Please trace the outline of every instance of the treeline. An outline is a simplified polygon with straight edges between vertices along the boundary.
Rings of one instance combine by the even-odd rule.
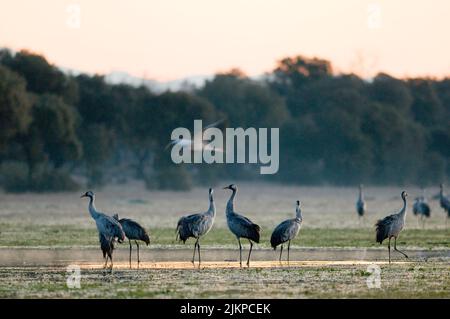
[[[450,79],[398,79],[382,73],[369,82],[351,74],[335,75],[328,61],[298,56],[281,60],[273,71],[258,81],[251,79],[238,70],[218,74],[199,89],[188,92],[169,92],[154,94],[148,88],[107,84],[102,76],[68,75],[46,61],[45,57],[24,51],[13,54],[6,49],[0,51],[0,182],[6,191],[57,191],[78,189],[83,184],[93,187],[134,178],[145,180],[147,188],[170,189],[187,189],[196,184],[213,184],[222,179],[263,179],[276,182],[349,185],[362,182],[369,184],[399,184],[412,183],[424,186],[446,180],[450,177]],[[204,125],[225,118],[224,127],[280,127],[280,168],[278,174],[271,176],[259,176],[259,165],[200,164],[192,165],[174,165],[170,159],[170,151],[164,150],[173,129],[180,126],[192,129],[194,119],[203,119]]]

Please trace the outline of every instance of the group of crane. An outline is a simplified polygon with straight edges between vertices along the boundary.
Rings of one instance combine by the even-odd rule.
[[[119,219],[117,214],[110,216],[98,211],[95,206],[95,195],[91,190],[80,196],[89,198],[88,210],[91,216],[95,221],[99,235],[100,246],[105,260],[104,268],[107,268],[109,258],[111,272],[113,265],[112,257],[115,241],[121,243],[127,238],[129,242],[129,261],[131,269],[132,241],[137,245],[138,268],[140,261],[138,240],[150,245],[150,237],[144,228],[134,220],[125,218]],[[200,245],[200,238],[206,235],[213,227],[216,211],[213,193],[213,189],[209,188],[209,209],[205,212],[184,216],[179,219],[176,230],[177,238],[185,243],[187,239],[191,237],[195,239],[192,261],[195,265],[195,256],[198,251],[198,261],[199,267],[201,262]],[[242,268],[242,248],[241,239],[248,239],[250,246],[246,265],[250,267],[250,260],[254,242],[259,244],[261,228],[246,217],[234,211],[234,203],[238,188],[234,183],[223,188],[232,191],[225,210],[228,228],[235,236],[239,245],[239,263]],[[408,257],[405,253],[397,249],[396,241],[405,224],[407,201],[407,194],[405,190],[400,194],[403,201],[402,209],[397,213],[376,221],[376,241],[381,244],[385,239],[389,240],[388,248],[390,264],[391,239],[394,238],[394,250]],[[283,245],[287,243],[287,261],[289,261],[290,243],[298,235],[303,219],[299,200],[296,200],[295,218],[285,220],[275,227],[271,235],[270,244],[274,250],[280,245],[279,261],[282,259]],[[430,217],[430,210],[424,196],[416,199],[413,209],[418,216]],[[357,215],[361,218],[365,215],[367,208],[363,193],[363,186],[360,184],[358,198],[356,204]],[[440,184],[440,204],[447,214],[447,219],[450,218],[450,199],[444,195],[443,185]]]

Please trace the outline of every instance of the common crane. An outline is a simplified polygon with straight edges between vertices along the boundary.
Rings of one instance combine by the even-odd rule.
[[[113,218],[118,221],[121,225],[125,234],[129,241],[129,246],[130,250],[129,255],[129,264],[131,270],[131,263],[132,247],[131,240],[135,240],[134,241],[137,247],[137,261],[138,269],[140,262],[139,249],[139,245],[138,241],[143,241],[148,246],[150,243],[150,238],[146,230],[139,224],[135,221],[131,219],[124,218],[120,219],[119,218],[118,214],[113,214]]]
[[[281,262],[282,255],[283,249],[283,244],[288,242],[288,254],[287,261],[289,262],[290,243],[297,235],[300,229],[301,224],[303,220],[301,211],[300,206],[300,202],[298,199],[296,202],[296,218],[286,220],[279,224],[274,230],[271,236],[271,245],[275,251],[278,245],[281,245],[279,260]]]
[[[396,245],[396,241],[405,224],[406,210],[407,205],[406,201],[407,195],[406,191],[401,192],[401,197],[403,201],[403,207],[398,213],[390,215],[384,218],[377,221],[376,225],[376,241],[381,244],[387,237],[389,240],[388,246],[389,258],[389,263],[391,262],[390,251],[390,246],[391,238],[394,237],[394,249],[408,258],[408,256],[403,252],[397,249]]]
[[[106,268],[107,264],[108,258],[112,261],[112,257],[113,251],[115,248],[113,239],[112,241],[111,241],[106,238],[103,234],[99,233],[99,237],[100,247],[102,251],[103,257],[105,260],[104,268]]]
[[[247,218],[239,214],[234,211],[234,199],[238,190],[237,185],[231,184],[228,186],[223,188],[232,190],[232,194],[228,202],[226,208],[226,213],[227,223],[230,230],[236,237],[238,241],[239,245],[240,259],[240,265],[242,268],[242,247],[241,243],[240,238],[244,238],[248,239],[250,244],[250,248],[247,261],[247,266],[250,267],[250,258],[253,246],[253,242],[259,243],[260,239],[260,227]]]
[[[192,262],[194,265],[195,261],[195,257],[196,247],[198,250],[198,254],[199,268],[201,263],[200,246],[200,242],[199,244],[200,237],[205,235],[209,232],[213,225],[215,217],[216,211],[212,187],[209,190],[209,207],[207,211],[203,213],[194,214],[186,216],[181,217],[178,222],[176,230],[178,238],[185,243],[188,238],[192,237],[196,239],[193,255]]]
[[[427,202],[425,196],[420,196],[415,198],[415,200],[413,204],[413,212],[414,216],[417,216],[418,224],[419,222],[419,218],[422,222],[422,227],[424,227],[425,222],[425,218],[429,218],[431,215],[431,211],[430,207]]]
[[[114,218],[96,210],[95,203],[94,205],[95,198],[95,194],[91,191],[87,191],[85,194],[81,195],[81,198],[85,197],[89,197],[89,202],[88,209],[91,216],[95,221],[99,235],[99,239],[104,258],[106,258],[104,268],[107,266],[108,256],[111,263],[110,267],[110,271],[112,271],[113,265],[112,254],[114,247],[114,242],[117,237],[119,243],[123,242],[125,235],[121,225]]]

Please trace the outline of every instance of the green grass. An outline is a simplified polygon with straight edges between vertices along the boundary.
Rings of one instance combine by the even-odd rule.
[[[96,228],[79,227],[74,225],[45,225],[0,223],[0,247],[78,247],[97,246],[98,237]],[[379,247],[374,238],[374,228],[353,229],[331,228],[302,228],[298,237],[294,240],[293,245],[305,247]],[[404,247],[418,247],[426,249],[441,247],[450,248],[450,230],[440,229],[405,229],[401,234],[398,240],[398,244]],[[236,239],[227,228],[213,228],[202,240],[202,246],[214,246],[235,247]],[[175,240],[175,230],[170,228],[149,229],[152,245],[173,245],[178,244]],[[260,247],[269,247],[271,230],[263,228]]]
[[[68,289],[66,285],[66,272],[64,268],[10,267],[0,268],[0,298],[237,298],[406,298],[450,298],[450,273],[446,262],[427,262],[425,263],[396,264],[381,266],[381,289],[368,289],[366,282],[370,275],[365,266],[332,266],[293,268],[207,269],[198,270],[194,269],[177,270],[173,269],[143,270],[115,270],[112,275],[105,273],[101,270],[81,270],[81,289]]]

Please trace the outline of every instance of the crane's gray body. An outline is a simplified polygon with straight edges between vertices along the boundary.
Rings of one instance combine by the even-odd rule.
[[[272,247],[274,248],[279,245],[284,243],[295,238],[299,232],[300,227],[300,223],[301,222],[296,219],[290,219],[284,221],[277,226],[272,233],[271,242]]]
[[[133,220],[132,219],[124,218],[119,219],[118,213],[113,216],[115,220],[116,220],[120,223],[122,227],[126,237],[130,240],[139,240],[145,242],[147,246],[148,245],[150,244],[150,237],[145,229],[140,224]]]
[[[132,247],[131,240],[134,240],[137,247],[137,264],[139,268],[140,261],[139,248],[140,250],[138,241],[142,241],[146,243],[146,245],[150,245],[150,238],[147,232],[140,224],[135,221],[131,219],[125,218],[119,219],[118,214],[114,214],[113,217],[115,220],[119,222],[122,227],[125,234],[129,241],[129,264],[131,269],[131,263]]]
[[[209,232],[213,225],[215,216],[212,212],[205,212],[203,213],[190,215],[181,217],[178,222],[177,229],[179,238],[184,242],[190,237],[197,238],[205,235]]]
[[[184,242],[191,237],[196,238],[196,239],[207,234],[213,226],[216,212],[215,205],[213,197],[211,192],[210,197],[210,203],[209,208],[206,212],[184,216],[180,218],[177,224],[177,235],[180,240]]]
[[[96,224],[97,229],[99,233],[103,235],[106,239],[111,240],[116,238],[120,241],[122,241],[126,238],[122,227],[119,222],[112,217],[105,214],[97,210],[94,203],[95,199],[95,195],[91,192],[92,195],[87,195],[90,199],[88,209],[90,213]]]

